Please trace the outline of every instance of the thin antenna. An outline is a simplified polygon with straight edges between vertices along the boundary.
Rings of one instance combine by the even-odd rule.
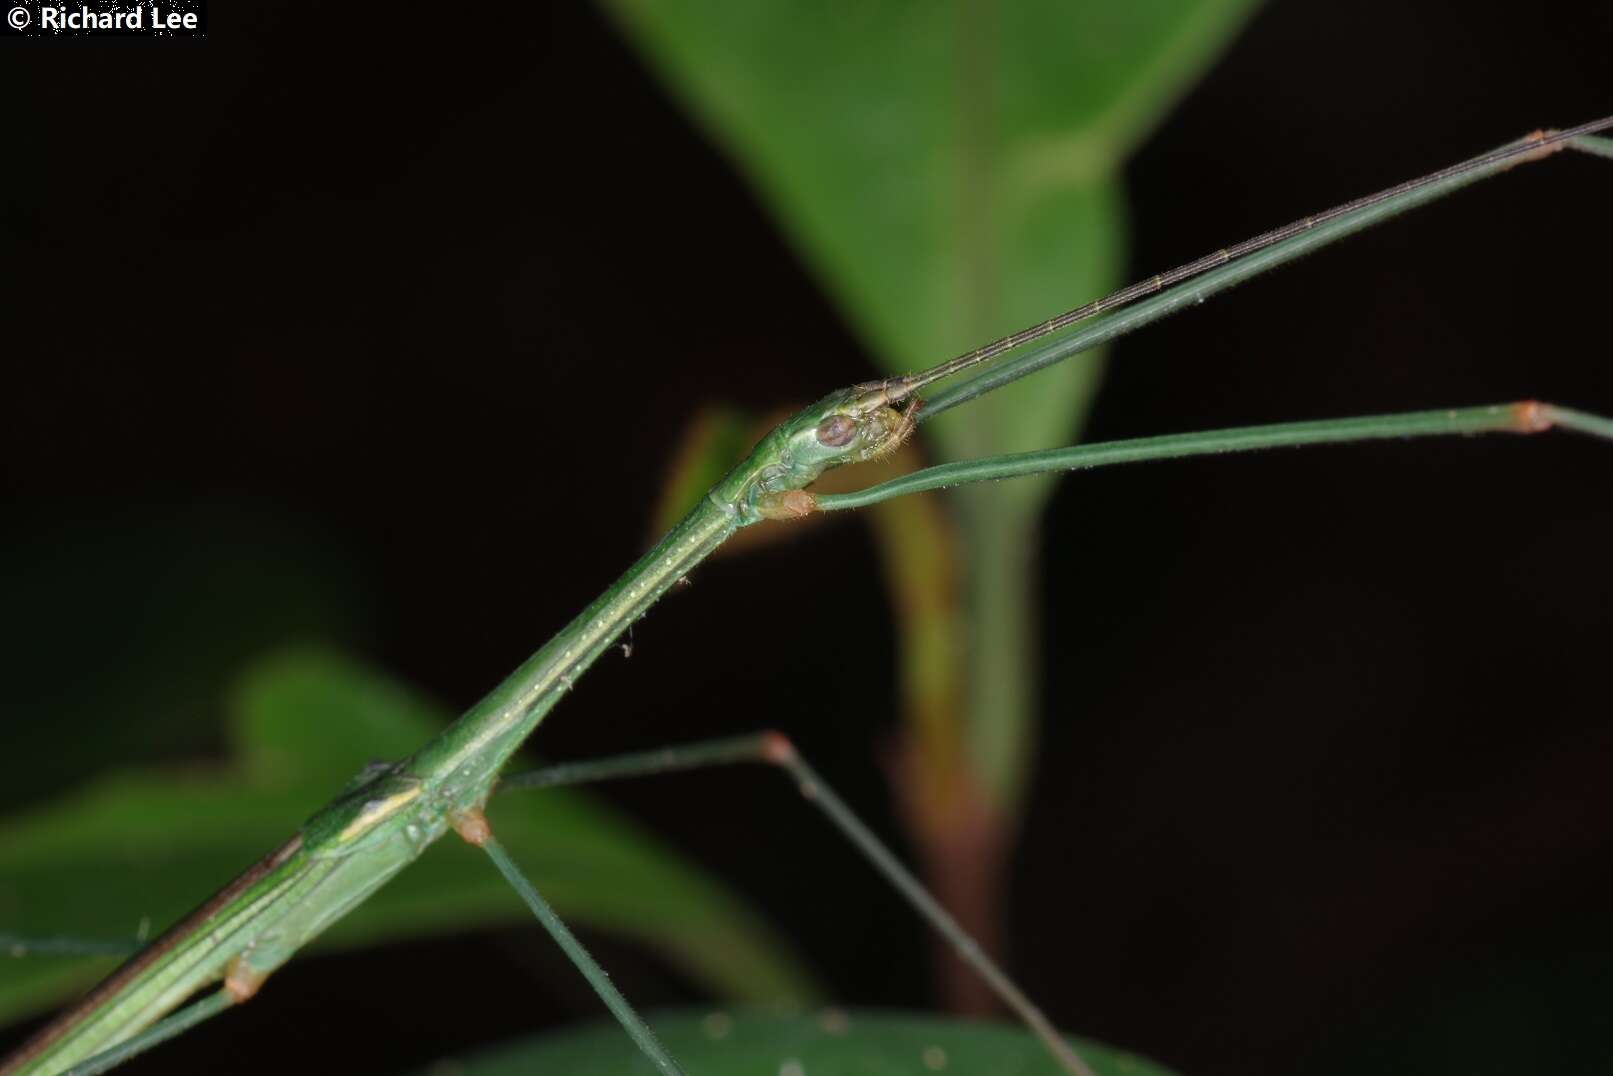
[[[925,386],[1043,338],[1088,318],[1134,303],[1178,283],[1240,259],[1340,217],[1401,196],[1418,189],[1512,161],[1543,158],[1571,140],[1613,128],[1613,115],[1560,131],[1538,131],[1515,143],[1293,222],[1198,259],[1001,338],[927,370],[895,380],[893,400],[909,396]]]

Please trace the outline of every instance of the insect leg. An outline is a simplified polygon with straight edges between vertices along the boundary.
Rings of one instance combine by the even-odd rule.
[[[611,981],[607,974],[520,870],[493,835],[485,817],[479,812],[472,812],[455,819],[453,825],[461,837],[485,851],[506,879],[561,948],[577,967],[641,1050],[664,1076],[684,1076],[683,1071],[661,1045],[651,1030]]]
[[[96,939],[65,936],[24,936],[0,932],[0,956],[15,958],[46,956],[128,956],[140,950],[146,941],[138,938],[118,939]]]
[[[182,1034],[193,1027],[233,1006],[238,1000],[229,988],[222,988],[202,999],[169,1015],[133,1037],[68,1069],[64,1076],[92,1076],[105,1072],[166,1041]]]
[[[791,778],[805,799],[816,807],[925,920],[935,929],[1029,1028],[1065,1070],[1075,1076],[1094,1076],[1093,1071],[1075,1052],[1042,1012],[868,827],[799,754],[789,739],[779,732],[764,733],[683,745],[603,759],[555,766],[502,779],[497,790],[550,787],[645,775],[686,771],[716,765],[751,762],[775,765]]]

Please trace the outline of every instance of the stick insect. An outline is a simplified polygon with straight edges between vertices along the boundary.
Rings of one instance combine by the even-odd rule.
[[[275,849],[142,951],[0,1065],[0,1076],[103,1072],[254,996],[275,970],[449,832],[484,850],[660,1073],[681,1073],[679,1066],[502,848],[485,810],[495,790],[575,783],[742,761],[763,761],[783,768],[886,879],[946,938],[1039,1038],[1065,1072],[1086,1076],[1093,1072],[1021,990],[971,940],[778,734],[766,734],[500,778],[508,760],[577,681],[659,598],[738,530],[765,519],[791,520],[817,512],[849,510],[922,490],[1114,464],[1313,444],[1498,432],[1535,433],[1558,427],[1613,441],[1613,419],[1534,401],[1169,435],[940,465],[848,494],[815,494],[808,488],[826,471],[886,455],[910,437],[922,422],[1031,373],[1104,343],[1327,243],[1523,162],[1543,158],[1565,147],[1613,157],[1613,142],[1592,136],[1613,126],[1611,116],[1564,131],[1540,132],[1496,150],[1271,231],[1113,293],[920,372],[836,390],[777,426],[660,541],[586,609],[452,726],[401,761],[368,768]]]

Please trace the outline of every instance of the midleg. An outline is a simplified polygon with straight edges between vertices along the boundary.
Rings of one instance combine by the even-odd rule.
[[[62,1076],[93,1076],[107,1071],[158,1045],[182,1034],[195,1026],[245,1000],[251,995],[240,996],[227,985],[203,998],[165,1017],[131,1038],[85,1060],[67,1070]]]
[[[946,939],[961,958],[974,969],[1006,1005],[1034,1032],[1064,1069],[1076,1076],[1095,1076],[1038,1007],[1024,993],[801,756],[787,737],[775,731],[689,744],[608,758],[559,765],[502,779],[497,790],[552,787],[655,774],[682,772],[713,766],[740,763],[767,763],[785,771],[800,791],[929,924]]]
[[[500,871],[560,947],[578,968],[638,1046],[664,1076],[684,1076],[683,1071],[656,1038],[651,1030],[611,981],[608,975],[521,871],[493,835],[489,824],[481,812],[469,812],[453,820],[454,828],[462,838],[486,852]]]

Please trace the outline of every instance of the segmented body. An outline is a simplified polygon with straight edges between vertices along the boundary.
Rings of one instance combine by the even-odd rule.
[[[791,496],[830,467],[875,457],[912,432],[912,417],[891,406],[902,393],[897,382],[877,382],[835,392],[777,427],[677,525],[594,602],[474,707],[405,761],[372,769],[307,821],[296,836],[252,867],[125,964],[0,1065],[0,1076],[45,1076],[63,1071],[141,1032],[205,986],[222,980],[236,1000],[245,1000],[277,968],[414,860],[461,819],[479,815],[509,758],[591,665],[665,593],[739,528],[765,518],[793,516]]]

